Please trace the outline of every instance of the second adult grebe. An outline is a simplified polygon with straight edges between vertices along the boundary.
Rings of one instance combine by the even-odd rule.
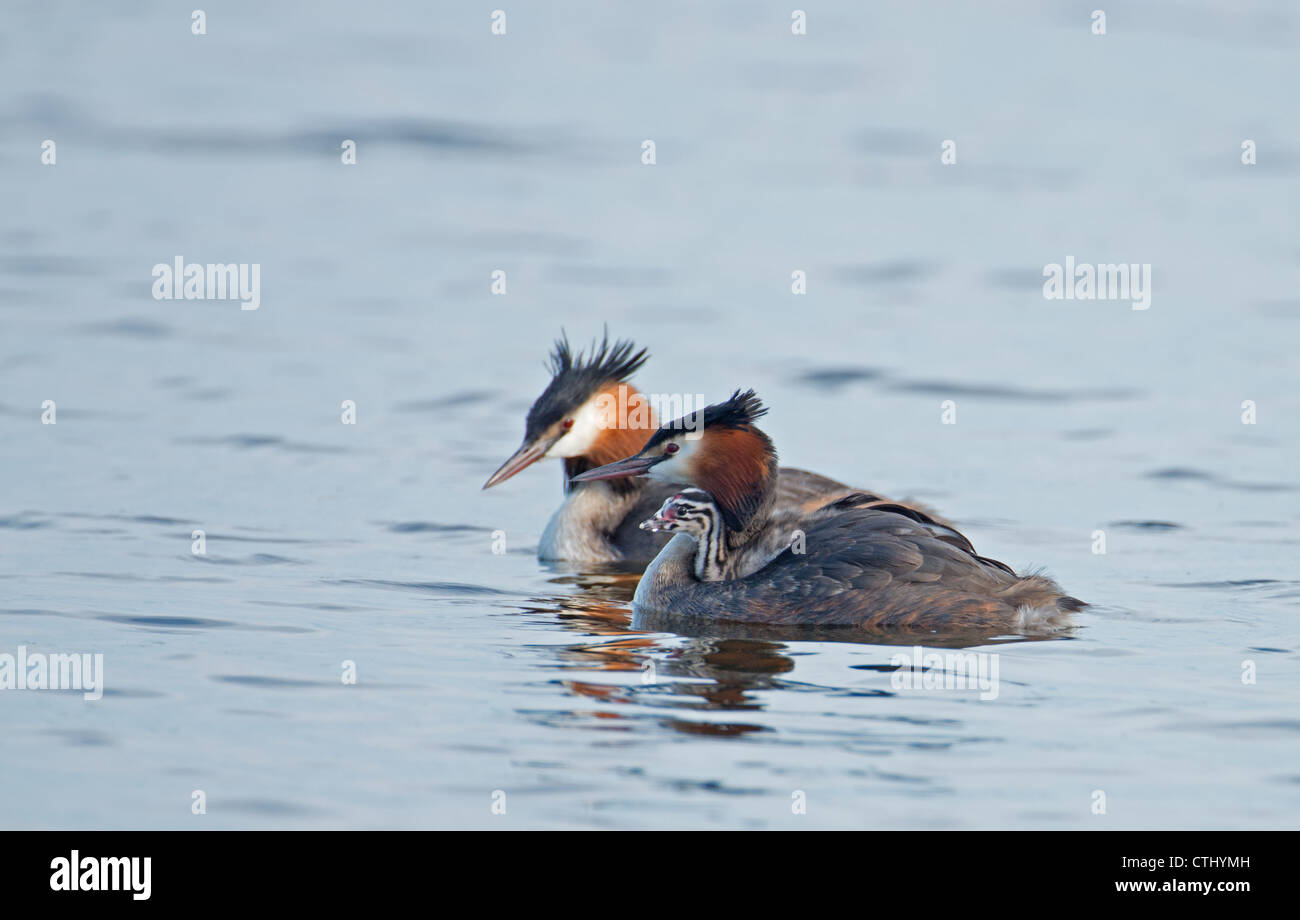
[[[688,441],[674,424],[662,427],[637,454],[576,477],[589,482],[644,475],[689,482],[697,488],[675,492],[646,524],[648,530],[680,531],[644,572],[633,606],[657,612],[777,625],[897,627],[934,631],[969,629],[1019,630],[1062,623],[1084,603],[1063,593],[1053,580],[1040,575],[1020,576],[1004,564],[978,555],[964,535],[908,506],[882,502],[867,494],[851,494],[811,512],[774,512],[775,448],[753,422],[766,412],[753,392],[737,392],[729,401],[705,409],[703,436]]]

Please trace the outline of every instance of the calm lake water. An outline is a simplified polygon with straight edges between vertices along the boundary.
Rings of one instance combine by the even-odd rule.
[[[1299,12],[1292,3],[1159,3],[1112,11],[1105,36],[1091,34],[1090,4],[819,4],[795,37],[788,3],[545,4],[509,8],[506,35],[490,34],[490,4],[220,4],[200,37],[175,5],[14,3],[0,14],[0,649],[103,654],[106,693],[0,691],[0,827],[979,828],[1295,827],[1300,821],[1300,508],[1295,350],[1300,332]],[[997,643],[999,694],[893,688],[890,645],[634,630],[628,605],[634,578],[571,573],[537,563],[536,541],[561,496],[556,463],[483,493],[479,486],[517,444],[554,335],[588,341],[605,323],[655,355],[637,380],[646,391],[723,397],[738,385],[758,389],[784,462],[935,505],[986,553],[1020,568],[1043,567],[1092,605],[1059,640]],[[261,302],[154,300],[152,267],[176,259],[261,265]],[[1152,265],[1151,305],[1043,298],[1043,266],[1066,261]],[[342,401],[356,401],[357,424],[341,424]],[[807,294],[790,293],[794,270],[807,272]],[[357,164],[342,165],[343,140],[356,141]]]

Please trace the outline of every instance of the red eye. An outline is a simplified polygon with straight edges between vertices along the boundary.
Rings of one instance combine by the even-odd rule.
[[[566,431],[572,428],[574,424],[574,419],[566,419],[563,423],[563,427]]]
[[[674,442],[669,442],[665,448],[665,455],[672,455],[678,452],[679,448],[678,444]]]

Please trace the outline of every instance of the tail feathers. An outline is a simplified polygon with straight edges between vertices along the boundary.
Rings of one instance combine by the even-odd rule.
[[[1043,614],[1067,614],[1075,612],[1088,605],[1084,602],[1071,596],[1063,594],[1059,586],[1053,579],[1041,574],[1033,573],[1020,578],[1016,582],[1001,590],[1000,595],[1005,602],[1021,611],[1039,611]]]
[[[1064,630],[1073,625],[1069,619],[1069,611],[1064,610],[1057,606],[1034,606],[1026,605],[1017,609],[1016,613],[1015,628],[1031,633],[1038,632],[1050,632]]]

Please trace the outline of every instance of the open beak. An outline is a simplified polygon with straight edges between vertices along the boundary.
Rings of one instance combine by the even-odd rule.
[[[569,482],[581,482],[621,478],[647,474],[650,468],[664,458],[660,456],[656,457],[643,457],[638,455],[608,464],[582,473],[571,478]]]
[[[651,518],[638,524],[640,529],[652,532],[662,532],[675,530],[677,517],[675,508],[670,502],[664,506]]]
[[[556,439],[539,442],[525,443],[486,481],[482,488],[487,489],[505,481],[532,464],[543,458]]]

